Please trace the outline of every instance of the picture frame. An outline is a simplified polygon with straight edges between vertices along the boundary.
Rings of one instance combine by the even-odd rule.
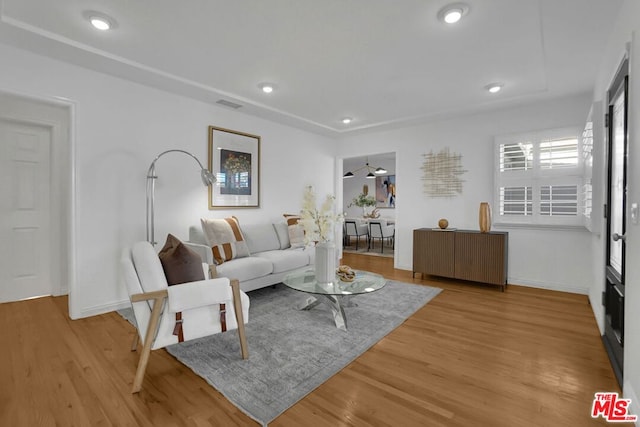
[[[209,186],[209,209],[248,208],[258,208],[260,200],[259,194],[260,184],[260,136],[213,126],[208,126],[208,168],[217,177],[217,182]]]
[[[375,190],[376,208],[396,208],[396,182],[395,175],[388,175],[386,176],[376,176],[375,181]]]

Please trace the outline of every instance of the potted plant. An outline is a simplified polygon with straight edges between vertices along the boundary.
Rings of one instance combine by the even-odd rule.
[[[374,197],[368,195],[361,192],[359,195],[353,198],[351,203],[347,206],[348,208],[354,205],[363,208],[363,218],[367,215],[366,207],[376,206],[376,201]]]

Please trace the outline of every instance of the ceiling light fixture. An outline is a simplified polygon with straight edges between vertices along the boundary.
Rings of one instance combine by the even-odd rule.
[[[276,89],[276,85],[272,83],[263,82],[264,83],[260,83],[258,86],[263,92],[269,94],[273,92]]]
[[[381,174],[387,173],[387,169],[380,167],[376,168],[371,166],[368,161],[368,156],[365,165],[353,171],[349,171],[343,175],[343,178],[351,178],[355,176],[355,172],[358,172],[366,168],[368,172],[366,176],[367,179],[372,179],[376,177],[376,174],[380,175]]]
[[[83,11],[83,17],[88,20],[95,29],[102,31],[106,31],[117,27],[117,23],[114,19],[103,13],[95,11]]]
[[[105,31],[110,29],[111,27],[110,23],[100,18],[95,17],[91,19],[91,23],[96,29]]]
[[[345,124],[349,124],[351,123],[353,119],[349,117],[346,117],[342,119],[342,123]]]
[[[463,16],[465,16],[469,11],[469,6],[464,3],[452,3],[442,8],[438,13],[438,19],[448,24],[453,24],[459,22]]]
[[[487,90],[493,94],[499,92],[504,86],[504,84],[502,83],[492,83],[485,86],[486,91]]]
[[[445,15],[444,16],[444,21],[447,23],[452,24],[458,22],[462,17],[462,10],[460,9],[452,9],[448,11],[447,11]]]

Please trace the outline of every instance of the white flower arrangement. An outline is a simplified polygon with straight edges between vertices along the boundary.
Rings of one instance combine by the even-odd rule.
[[[332,195],[327,195],[325,200],[318,210],[316,203],[316,195],[312,186],[306,186],[304,193],[300,224],[303,228],[305,232],[305,243],[318,242],[331,242],[334,238],[334,226],[338,223],[342,222],[343,216],[335,213],[334,206],[335,197]]]

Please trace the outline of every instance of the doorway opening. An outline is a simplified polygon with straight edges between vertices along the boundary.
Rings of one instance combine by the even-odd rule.
[[[343,232],[343,251],[349,253],[356,253],[377,256],[394,257],[395,245],[396,208],[397,196],[396,167],[396,152],[377,154],[360,156],[343,159],[342,197],[345,226]]]

